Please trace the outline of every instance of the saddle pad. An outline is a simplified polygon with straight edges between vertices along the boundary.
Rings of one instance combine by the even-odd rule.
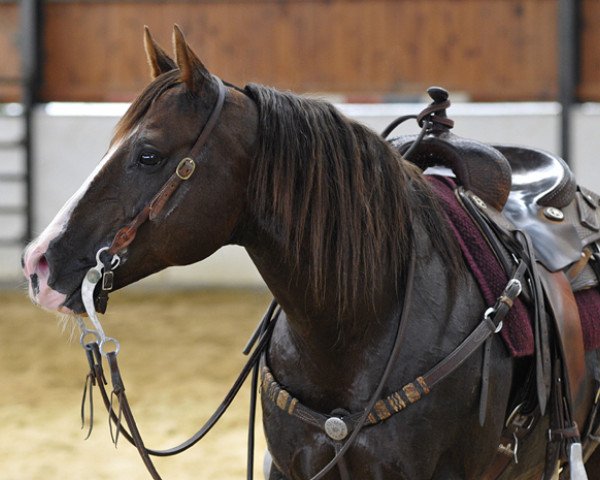
[[[456,186],[452,178],[426,175],[448,218],[450,227],[456,237],[467,265],[476,280],[485,302],[491,306],[502,292],[509,279],[479,229],[460,204],[453,191]],[[532,355],[534,351],[534,339],[532,327],[527,309],[518,298],[504,322],[504,327],[500,333],[511,355],[517,357]],[[600,325],[597,318],[600,311],[600,293],[596,288],[575,293],[583,330],[585,349],[590,350],[600,348]]]

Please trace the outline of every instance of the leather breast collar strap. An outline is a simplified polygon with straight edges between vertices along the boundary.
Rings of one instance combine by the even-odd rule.
[[[112,256],[120,252],[133,242],[139,227],[149,219],[154,220],[161,212],[169,199],[182,183],[187,180],[193,175],[196,166],[195,159],[205,145],[218,121],[225,101],[226,89],[220,78],[213,76],[218,86],[218,97],[208,120],[187,157],[180,161],[175,171],[158,192],[144,208],[131,222],[116,233],[108,250],[108,254]]]
[[[493,306],[487,309],[482,320],[469,336],[448,355],[427,372],[384,398],[379,399],[391,369],[403,344],[411,299],[414,273],[414,255],[413,253],[409,274],[403,309],[393,349],[377,389],[365,410],[351,414],[341,409],[336,409],[329,415],[318,412],[304,405],[281,385],[277,381],[266,364],[266,359],[264,353],[261,368],[261,391],[264,397],[285,413],[317,428],[326,433],[335,443],[336,454],[330,462],[309,480],[319,480],[335,466],[340,467],[343,462],[343,455],[350,447],[362,428],[375,425],[387,419],[423,398],[439,383],[455,371],[483,345],[489,345],[489,340],[502,329],[502,322],[512,307],[515,299],[520,295],[526,271],[526,263],[520,261],[506,287]],[[345,468],[340,468],[340,475],[345,480],[350,478]]]

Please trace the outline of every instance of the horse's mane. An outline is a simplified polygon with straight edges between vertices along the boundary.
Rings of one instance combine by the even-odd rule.
[[[373,294],[381,287],[384,275],[393,273],[399,281],[413,246],[411,218],[419,218],[434,246],[449,262],[450,272],[459,269],[460,255],[454,238],[445,226],[444,215],[431,190],[418,169],[406,161],[381,137],[364,126],[345,117],[329,103],[280,92],[270,88],[252,84],[247,87],[248,94],[256,101],[259,110],[258,149],[249,184],[249,199],[255,215],[271,223],[268,227],[279,233],[290,249],[292,263],[299,269],[302,261],[307,262],[310,288],[317,301],[324,303],[328,293],[328,281],[337,284],[340,309],[351,307],[355,301],[373,298]]]

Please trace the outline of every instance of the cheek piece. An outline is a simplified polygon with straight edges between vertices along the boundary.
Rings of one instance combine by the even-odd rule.
[[[101,353],[106,356],[108,344],[112,344],[115,352],[119,350],[119,341],[105,335],[97,315],[97,311],[104,313],[108,300],[108,295],[114,286],[114,271],[120,265],[121,261],[119,254],[133,242],[140,226],[148,220],[154,221],[181,184],[191,178],[197,165],[194,160],[198,156],[208,140],[219,119],[224,103],[226,91],[222,81],[218,77],[212,76],[218,87],[218,98],[208,119],[190,152],[188,157],[181,160],[172,175],[150,201],[136,216],[130,223],[118,230],[109,246],[101,248],[96,254],[96,265],[89,270],[84,277],[81,287],[82,301],[91,325],[89,328],[81,316],[77,320],[81,330],[81,342],[85,347],[85,339],[92,335],[97,342]],[[95,299],[94,293],[101,280],[100,291]]]

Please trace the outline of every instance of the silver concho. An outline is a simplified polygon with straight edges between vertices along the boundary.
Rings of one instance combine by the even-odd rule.
[[[324,426],[326,434],[332,439],[339,441],[343,440],[348,434],[348,428],[344,421],[340,418],[336,417],[331,417],[326,420]]]
[[[483,210],[487,208],[487,206],[485,202],[478,196],[474,194],[473,194],[471,198],[472,198],[473,202],[481,209]]]
[[[560,209],[553,207],[546,207],[543,211],[544,214],[548,219],[558,221],[562,221],[564,218],[564,214]]]

